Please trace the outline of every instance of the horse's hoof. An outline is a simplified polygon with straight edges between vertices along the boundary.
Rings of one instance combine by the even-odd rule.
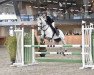
[[[64,52],[62,51],[63,56],[65,56]]]
[[[64,51],[67,52],[67,50]]]
[[[67,52],[67,50],[64,51]],[[67,53],[66,55],[68,55]]]

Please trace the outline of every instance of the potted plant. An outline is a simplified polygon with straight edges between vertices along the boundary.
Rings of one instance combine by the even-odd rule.
[[[10,58],[11,63],[12,61],[12,65],[14,63],[16,59],[16,55],[17,43],[16,36],[8,36],[5,41],[5,45],[8,51]]]

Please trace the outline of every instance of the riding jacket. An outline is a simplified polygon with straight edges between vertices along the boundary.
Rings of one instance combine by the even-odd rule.
[[[52,24],[54,21],[55,20],[51,19],[48,15],[46,21],[46,22],[51,28],[54,33],[56,33],[56,30]]]

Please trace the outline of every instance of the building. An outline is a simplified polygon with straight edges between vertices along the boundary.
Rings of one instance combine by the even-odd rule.
[[[67,39],[66,39],[68,43],[78,44],[81,43],[81,22],[82,20],[86,20],[88,23],[93,22],[94,16],[94,0],[0,0],[0,38],[1,42],[0,40],[1,45],[2,45],[6,36],[8,36],[8,34],[9,26],[13,26],[13,27],[21,25],[21,23],[24,23],[26,25],[34,25],[36,24],[36,20],[37,16],[43,14],[41,13],[45,11],[45,9],[47,9],[48,15],[54,19],[57,27],[63,30],[64,34],[65,34]],[[75,38],[76,41],[74,41],[70,38]]]

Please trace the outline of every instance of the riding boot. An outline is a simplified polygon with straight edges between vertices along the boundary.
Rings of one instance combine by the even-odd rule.
[[[59,32],[55,27],[55,32],[57,36],[59,36]]]
[[[55,35],[56,34],[58,36],[59,36],[59,32],[58,29],[57,29],[53,27],[52,29]]]

